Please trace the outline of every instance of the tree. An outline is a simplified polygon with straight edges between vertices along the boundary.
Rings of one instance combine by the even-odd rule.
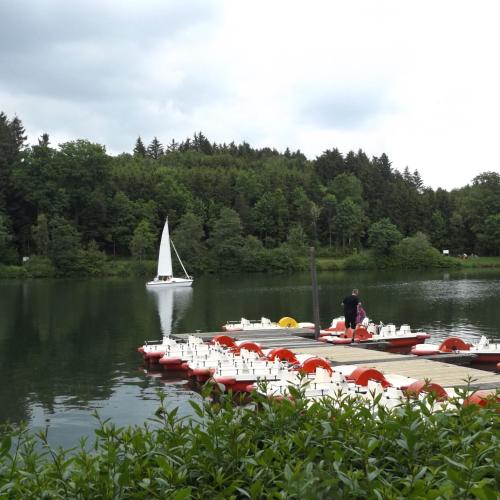
[[[203,223],[202,218],[191,212],[187,212],[181,219],[179,224],[172,234],[172,239],[187,269],[195,271],[201,271],[205,269],[207,264],[206,261],[205,248],[202,242],[204,236]]]
[[[466,246],[466,230],[463,218],[461,214],[457,211],[452,213],[450,220],[449,229],[450,238],[449,241],[449,246],[451,251],[456,254],[463,254]]]
[[[176,152],[179,148],[179,143],[177,143],[173,138],[169,144],[168,143],[167,150],[170,152]]]
[[[391,223],[388,218],[385,218],[371,225],[368,231],[368,243],[378,254],[389,254],[394,246],[400,242],[403,237],[395,225]]]
[[[273,192],[265,192],[255,205],[253,212],[254,227],[259,233],[262,241],[267,242],[267,246],[274,246],[285,239],[286,231],[288,224],[288,207],[282,190],[278,189]]]
[[[331,248],[332,245],[332,240],[333,226],[334,222],[333,219],[336,212],[338,202],[336,197],[332,194],[326,194],[323,198],[321,204],[320,223],[322,228],[324,228],[328,236],[328,243]]]
[[[367,220],[362,208],[351,200],[350,198],[347,198],[340,203],[334,221],[334,229],[338,235],[338,239],[342,242],[342,247],[345,249],[346,243],[350,248],[355,241],[359,246],[359,239],[363,236],[365,228],[367,224]]]
[[[487,217],[483,226],[483,232],[478,234],[478,248],[480,252],[489,255],[493,255],[497,256],[500,255],[500,214],[495,214]]]
[[[60,274],[65,275],[69,275],[77,273],[80,269],[80,252],[81,248],[80,241],[80,236],[75,227],[63,218],[56,215],[49,223],[50,235],[49,256]]]
[[[6,216],[0,212],[0,263],[4,263],[11,260],[10,258],[9,251],[11,247],[12,237],[11,233],[8,227],[8,221]]]
[[[236,270],[240,264],[244,242],[241,223],[239,216],[234,210],[225,207],[221,209],[219,217],[215,222],[211,236],[208,241],[213,255],[216,267],[220,269],[231,270]]]
[[[287,246],[294,255],[303,255],[306,253],[307,245],[307,236],[301,225],[297,225],[292,226],[289,232],[286,243]]]
[[[314,161],[314,168],[321,181],[326,185],[338,175],[345,172],[345,166],[342,154],[336,149],[326,151]]]
[[[42,148],[48,148],[50,143],[49,136],[49,134],[45,133],[43,133],[41,137],[38,140],[38,146]]]
[[[58,184],[65,190],[69,204],[68,218],[72,218],[76,227],[80,228],[82,212],[93,213],[95,197],[93,193],[99,188],[107,184],[110,172],[108,167],[110,160],[106,153],[104,146],[85,140],[78,140],[61,144],[60,149],[54,159]],[[82,227],[85,240],[93,239],[86,234],[86,226]]]
[[[361,182],[352,174],[343,173],[338,175],[331,184],[330,190],[336,197],[340,203],[348,197],[356,203],[360,204],[363,199]]]
[[[136,225],[136,220],[134,216],[134,208],[133,204],[127,196],[122,191],[118,191],[114,196],[109,206],[108,233],[107,231],[106,241],[112,244],[113,255],[116,255],[117,249],[121,253],[129,248],[130,241],[133,230]]]
[[[405,238],[395,247],[395,253],[404,268],[417,268],[430,267],[439,263],[440,254],[436,249],[432,247],[426,235],[421,232],[417,232],[414,236]]]
[[[140,136],[136,139],[136,143],[133,152],[134,156],[145,157],[146,155],[146,149],[144,145]]]
[[[433,246],[440,250],[449,247],[448,243],[446,223],[441,211],[437,210],[433,212],[430,223],[429,230],[430,239]]]
[[[150,224],[146,219],[143,219],[137,226],[134,231],[130,244],[130,250],[134,258],[141,260],[152,257],[156,238],[152,231]]]
[[[315,239],[316,235],[316,205],[310,200],[302,187],[296,187],[292,192],[290,207],[290,215],[289,219],[300,225],[302,227],[304,234],[307,234],[311,239]]]
[[[36,245],[37,255],[46,257],[48,255],[50,243],[48,225],[47,217],[43,214],[40,214],[37,218],[37,223],[33,231],[33,237]]]
[[[147,148],[146,155],[147,156],[155,160],[159,159],[164,153],[163,145],[160,143],[156,136],[154,138]]]
[[[10,202],[13,194],[11,188],[11,172],[17,160],[26,140],[25,131],[20,119],[16,116],[10,121],[4,113],[0,111],[0,209],[5,204]]]

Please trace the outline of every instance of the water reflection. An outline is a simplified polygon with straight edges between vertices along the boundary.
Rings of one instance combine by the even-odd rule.
[[[154,297],[159,315],[160,321],[161,332],[163,336],[169,336],[178,324],[191,303],[193,291],[191,287],[180,287],[178,288],[148,288],[147,291]]]
[[[0,420],[27,421],[33,429],[50,424],[54,443],[66,446],[74,445],[85,428],[90,435],[94,422],[91,412],[96,408],[105,417],[111,417],[120,425],[142,423],[155,412],[158,402],[157,390],[161,388],[168,396],[169,405],[179,406],[180,413],[191,411],[188,400],[197,397],[182,381],[144,375],[136,348],[147,339],[157,339],[175,332],[216,331],[229,319],[269,317],[272,321],[288,315],[305,322],[312,319],[311,279],[308,273],[289,275],[260,275],[206,276],[197,280],[196,287],[147,292],[141,279],[0,281]],[[500,315],[500,270],[477,272],[358,272],[318,272],[321,325],[328,325],[333,317],[342,314],[341,300],[354,286],[360,289],[363,303],[369,316],[378,322],[411,325],[412,330],[428,331],[436,341],[453,334],[476,340],[481,336],[499,337]]]

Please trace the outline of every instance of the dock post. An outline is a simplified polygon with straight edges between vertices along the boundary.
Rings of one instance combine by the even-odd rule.
[[[310,247],[311,272],[312,284],[313,311],[314,324],[315,324],[314,332],[315,340],[319,339],[320,335],[320,318],[319,309],[318,288],[316,268],[315,251],[315,247]]]

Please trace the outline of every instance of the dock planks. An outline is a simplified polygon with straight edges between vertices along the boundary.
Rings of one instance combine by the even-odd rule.
[[[302,329],[282,329],[278,330],[267,330],[245,331],[228,333],[224,332],[202,333],[198,332],[193,334],[201,337],[205,340],[209,340],[214,336],[220,334],[230,335],[237,340],[247,340],[257,342],[268,348],[282,347],[293,350],[297,354],[309,354],[324,357],[330,360],[333,365],[343,365],[347,364],[360,365],[374,368],[382,372],[398,374],[417,379],[428,379],[445,387],[465,387],[469,385],[474,388],[489,389],[495,389],[500,388],[500,374],[483,370],[415,356],[398,354],[347,345],[332,345],[317,341],[311,337],[311,331]],[[171,336],[178,340],[187,340],[188,334],[175,334]],[[309,338],[301,336],[306,334]]]

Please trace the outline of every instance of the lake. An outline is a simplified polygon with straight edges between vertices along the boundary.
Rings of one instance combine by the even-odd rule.
[[[196,280],[192,289],[180,289],[157,293],[146,290],[144,279],[0,281],[0,421],[27,421],[32,429],[49,428],[49,441],[68,447],[76,444],[80,436],[91,436],[96,423],[93,412],[98,411],[102,418],[112,418],[117,425],[142,424],[158,406],[158,389],[167,392],[167,405],[179,407],[180,414],[192,414],[188,400],[200,398],[183,380],[165,380],[145,373],[136,348],[147,339],[160,339],[162,332],[218,331],[227,320],[257,319],[264,315],[274,321],[288,315],[299,321],[312,321],[312,299],[309,273],[288,275],[257,275],[205,276]],[[500,337],[500,270],[468,270],[462,271],[402,272],[323,272],[318,274],[321,324],[326,328],[334,316],[342,315],[341,300],[354,287],[358,287],[364,307],[371,320],[397,324],[408,323],[412,328],[427,331],[438,340],[452,334],[475,340],[484,334],[493,339]]]

